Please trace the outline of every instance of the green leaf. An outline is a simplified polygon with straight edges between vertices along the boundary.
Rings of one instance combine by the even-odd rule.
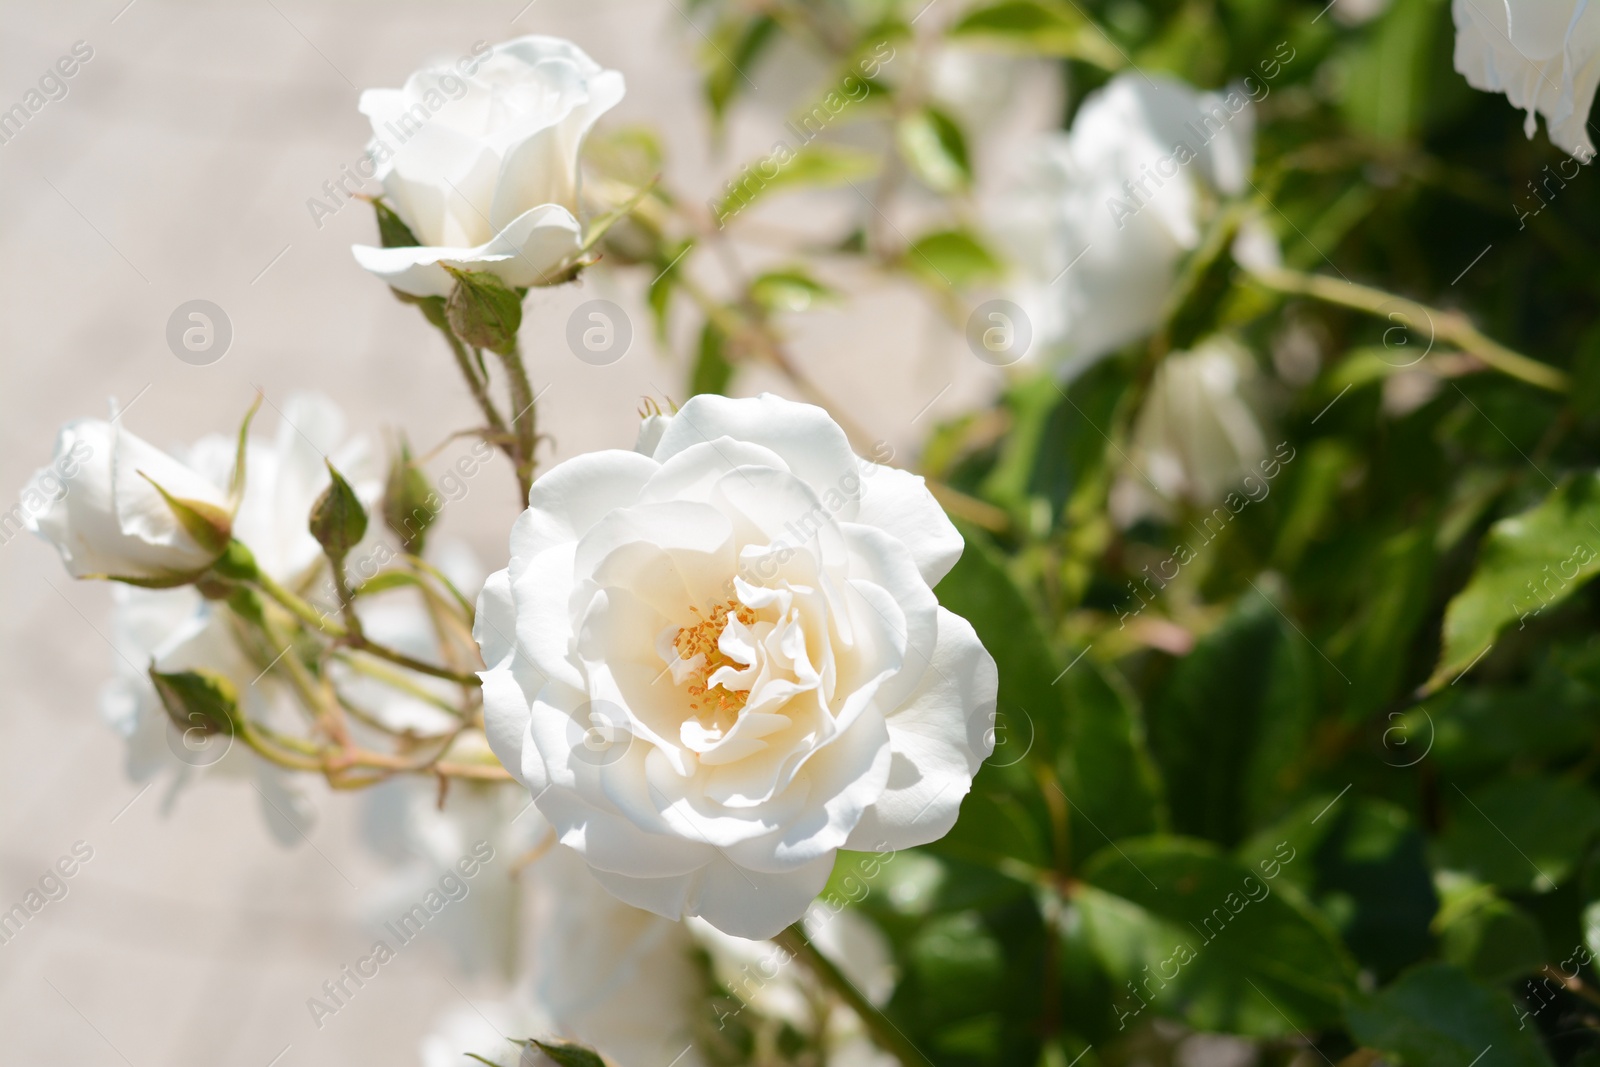
[[[1170,797],[1184,798],[1171,812],[1175,829],[1233,845],[1264,819],[1277,816],[1298,784],[1306,739],[1314,711],[1315,677],[1305,639],[1288,627],[1270,601],[1252,591],[1240,599],[1227,619],[1178,662],[1149,708],[1150,745],[1161,767]]]
[[[929,106],[915,111],[900,120],[896,128],[896,138],[900,153],[921,180],[936,192],[951,193],[968,187],[972,180],[972,169],[965,137],[957,123],[942,110]]]
[[[1496,781],[1467,795],[1457,787],[1444,790],[1452,820],[1438,842],[1438,865],[1468,874],[1479,880],[1508,891],[1545,893],[1565,881],[1577,868],[1590,841],[1600,829],[1600,801],[1587,786],[1566,778],[1522,777]]]
[[[1320,822],[1331,824],[1324,839],[1308,852],[1314,880],[1310,895],[1323,915],[1327,917],[1357,961],[1383,979],[1422,958],[1433,945],[1429,927],[1439,905],[1427,863],[1422,835],[1410,816],[1400,807],[1380,800],[1347,795],[1338,806],[1321,817]]]
[[[1412,969],[1391,985],[1374,994],[1354,998],[1347,1011],[1347,1025],[1359,1044],[1401,1057],[1406,1067],[1466,1067],[1492,1048],[1492,1056],[1483,1060],[1499,1067],[1546,1067],[1550,1061],[1530,1028],[1523,1028],[1505,994],[1476,985],[1462,968],[1448,964],[1432,963]]]
[[[712,320],[708,319],[702,329],[690,384],[690,394],[725,394],[733,378],[734,368],[728,359],[726,349],[727,339],[721,328]]]
[[[522,294],[508,286],[498,277],[488,272],[464,271],[444,266],[457,281],[445,305],[450,328],[464,343],[502,353],[510,352],[516,344],[522,318]]]
[[[720,131],[727,109],[737,97],[751,87],[750,72],[758,58],[772,40],[778,27],[773,19],[765,15],[750,17],[736,15],[723,20],[713,31],[702,54],[706,66],[705,93],[711,108],[714,127]]]
[[[1001,263],[974,235],[962,230],[950,230],[926,234],[912,243],[902,257],[902,265],[929,284],[956,289],[960,289],[997,279],[1003,271]]]
[[[1498,896],[1493,888],[1463,876],[1442,872],[1439,880],[1445,899],[1433,925],[1439,936],[1439,955],[1446,962],[1461,966],[1476,980],[1489,984],[1500,984],[1537,971],[1546,962],[1545,939],[1537,921],[1524,910]]]
[[[1066,707],[1066,736],[1060,767],[1061,782],[1072,808],[1074,841],[1083,842],[1085,852],[1103,841],[1153,833],[1166,828],[1166,815],[1159,776],[1147,749],[1143,725],[1133,694],[1106,668],[1086,656],[1063,674],[1057,684]]]
[[[666,258],[657,264],[658,272],[648,290],[647,301],[653,316],[658,340],[664,345],[668,342],[669,313],[673,288],[677,282],[677,272],[694,244],[692,238],[675,247],[665,245],[661,250],[661,255]]]
[[[1353,969],[1330,929],[1299,902],[1297,894],[1281,879],[1284,867],[1298,859],[1287,845],[1274,863],[1248,867],[1221,854],[1205,842],[1179,838],[1145,838],[1102,849],[1082,872],[1088,887],[1076,894],[1094,951],[1121,987],[1112,1002],[1123,1024],[1143,1014],[1148,1006],[1200,1028],[1269,1038],[1325,1026],[1338,1020],[1342,1000],[1353,989]]]
[[[232,734],[239,716],[237,691],[232,682],[223,675],[204,670],[162,673],[152,666],[147,673],[171,721],[178,730],[186,732],[194,730],[206,735]]]
[[[759,276],[750,284],[750,298],[768,312],[802,312],[820,302],[836,299],[838,294],[835,290],[817,281],[802,267],[792,267],[787,269],[767,272]]]
[[[342,560],[365,536],[368,520],[365,510],[352,488],[328,461],[326,465],[330,476],[330,483],[313,505],[309,519],[309,530],[329,557],[335,561]]]
[[[1473,665],[1492,645],[1501,631],[1516,620],[1520,630],[1546,609],[1561,603],[1600,571],[1600,473],[1575,476],[1532,509],[1495,523],[1484,538],[1472,577],[1465,588],[1450,601],[1445,613],[1441,657],[1427,687],[1435,690]]]
[[[1109,70],[1120,69],[1126,62],[1091,23],[1070,6],[1048,0],[1003,0],[970,10],[948,30],[951,37],[982,39],[1027,52],[1080,58]]]
[[[712,212],[720,228],[730,218],[771,193],[797,188],[823,188],[849,184],[876,174],[881,162],[879,154],[843,145],[812,142],[795,151],[782,143],[771,153],[744,166],[727,185],[725,198],[713,206]]]

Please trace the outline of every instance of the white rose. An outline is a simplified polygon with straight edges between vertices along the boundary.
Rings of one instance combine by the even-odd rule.
[[[1255,365],[1248,352],[1230,340],[1214,336],[1189,352],[1170,353],[1158,366],[1133,430],[1129,459],[1131,468],[1120,475],[1111,498],[1112,517],[1124,527],[1149,514],[1167,518],[1169,502],[1184,501],[1199,508],[1220,504],[1231,491],[1245,491],[1250,487],[1244,481],[1266,457],[1269,449],[1255,409]]]
[[[185,529],[156,486],[177,498],[197,501],[225,512],[229,506],[226,491],[185,464],[140,439],[115,422],[84,418],[67,424],[59,434],[51,464],[39,470],[21,494],[25,526],[54,545],[68,571],[76,578],[103,577],[130,578],[153,583],[182,581],[211,565],[219,552],[202,545]]]
[[[964,543],[918,477],[856,458],[840,428],[820,409],[771,396],[740,400],[697,395],[675,415],[653,418],[642,429],[639,452],[605,451],[576,457],[540,477],[512,534],[510,566],[487,581],[478,611],[487,734],[504,765],[527,784],[564,843],[582,854],[601,883],[626,902],[671,918],[695,915],[736,936],[765,939],[798,918],[826,882],[837,849],[905,848],[938,839],[952,827],[973,775],[994,744],[988,728],[997,686],[996,667],[967,622],[939,606],[930,588],[956,563]]]
[[[1588,118],[1600,79],[1600,7],[1585,0],[1453,0],[1452,13],[1457,33],[1453,65],[1475,89],[1505,93],[1512,105],[1526,111],[1525,132],[1531,139],[1537,127],[1536,113],[1545,117],[1551,142],[1586,163],[1596,152],[1588,130]]]
[[[556,38],[529,36],[494,46],[481,60],[417,71],[402,88],[364,91],[358,107],[372,121],[374,137],[369,149],[388,203],[421,242],[421,247],[353,247],[357,262],[398,290],[417,296],[447,296],[454,283],[444,267],[492,272],[514,288],[551,282],[556,268],[580,250],[578,155],[590,126],[624,96],[623,75],[602,68],[573,43]]]
[[[1123,73],[1085,99],[1069,132],[1048,134],[1035,143],[1025,174],[995,211],[997,232],[1022,271],[1018,299],[1033,325],[1034,351],[1055,348],[1068,377],[1109,352],[1152,332],[1158,325],[1181,258],[1199,244],[1210,205],[1220,196],[1239,194],[1247,187],[1252,163],[1254,110],[1241,88],[1221,93],[1200,92],[1169,76]]]

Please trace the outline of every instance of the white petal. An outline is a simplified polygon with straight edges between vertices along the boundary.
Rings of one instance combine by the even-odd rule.
[[[427,246],[384,248],[360,245],[351,247],[358,264],[402,292],[418,297],[449,296],[455,283],[444,267],[493,273],[511,287],[529,287],[553,283],[557,268],[581,249],[582,233],[579,223],[566,208],[559,205],[542,205],[526,211],[484,244],[474,247],[433,247]]]
[[[962,537],[927,488],[924,478],[899,469],[861,461],[864,490],[856,522],[878,528],[903,543],[910,552],[923,579],[929,587],[936,585],[957,562],[964,548]]]
[[[660,463],[696,444],[725,438],[760,445],[780,455],[795,474],[826,500],[830,491],[841,500],[836,512],[841,520],[854,520],[861,491],[859,468],[844,432],[823,409],[766,394],[754,399],[735,399],[701,393],[691,398],[671,419],[652,455]]]
[[[938,612],[938,646],[919,690],[907,704],[886,718],[894,758],[886,791],[860,821],[844,847],[861,851],[904,848],[924,844],[944,836],[955,823],[960,804],[983,760],[993,751],[992,721],[998,684],[996,665],[967,621],[942,608]]]

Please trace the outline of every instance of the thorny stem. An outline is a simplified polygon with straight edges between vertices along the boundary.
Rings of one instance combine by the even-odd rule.
[[[520,344],[514,344],[507,352],[499,354],[508,374],[515,442],[513,456],[523,502],[526,503],[536,467],[535,450],[537,440],[535,399],[520,350]]]
[[[849,979],[811,944],[798,922],[781,931],[773,941],[801,960],[816,978],[844,1001],[859,1017],[873,1039],[881,1048],[898,1058],[905,1067],[931,1067],[930,1062],[902,1031],[863,995]]]
[[[503,417],[496,407],[488,391],[488,384],[479,374],[471,355],[462,341],[446,325],[440,327],[440,332],[444,335],[452,350],[458,366],[483,414],[491,434],[501,445],[503,451],[514,460],[512,448],[508,443],[509,433]]]
[[[1421,313],[1427,321],[1431,337],[1450,342],[1495,370],[1541,389],[1558,393],[1567,393],[1571,382],[1565,372],[1516,352],[1481,333],[1463,313],[1432,308],[1381,290],[1324,275],[1281,269],[1253,271],[1252,276],[1263,285],[1280,292],[1312,297],[1416,329],[1421,323],[1403,323],[1399,317],[1409,308]]]

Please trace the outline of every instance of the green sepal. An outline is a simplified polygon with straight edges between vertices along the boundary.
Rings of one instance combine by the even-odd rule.
[[[206,501],[176,498],[143,471],[136,472],[152,485],[162,497],[182,527],[202,549],[219,555],[224,552],[231,538],[232,516],[228,511]]]
[[[238,719],[238,696],[233,683],[223,676],[210,671],[200,670],[165,673],[156,670],[152,662],[148,674],[173,724],[181,731],[197,729],[208,735],[223,733],[232,734]]]
[[[464,271],[445,265],[444,269],[457,281],[446,304],[446,313],[449,326],[462,341],[477,348],[486,348],[501,354],[509,353],[515,348],[522,318],[522,292],[507,286],[498,276],[485,272]]]

